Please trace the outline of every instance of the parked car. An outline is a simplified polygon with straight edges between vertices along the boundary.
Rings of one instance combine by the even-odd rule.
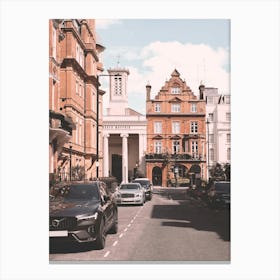
[[[230,207],[230,182],[226,181],[213,181],[208,191],[207,198],[208,196],[208,202],[211,207]]]
[[[49,208],[49,233],[50,241],[57,240],[63,241],[86,242],[95,242],[96,248],[102,250],[105,246],[106,235],[108,232],[113,233],[117,233],[118,229],[118,211],[116,202],[110,194],[105,183],[100,181],[90,181],[88,182],[70,182],[55,186],[51,190]]]
[[[153,191],[153,186],[151,182],[148,178],[137,178],[132,181],[132,182],[139,183],[140,183],[143,188],[144,188],[145,194],[146,199],[150,200],[152,199]]]
[[[117,191],[115,195],[117,204],[121,205],[122,204],[138,204],[143,205],[145,202],[145,193],[144,188],[139,184],[141,183],[125,183],[121,184]]]

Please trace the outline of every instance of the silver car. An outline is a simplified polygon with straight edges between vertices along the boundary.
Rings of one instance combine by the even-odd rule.
[[[138,204],[143,205],[145,202],[145,192],[143,188],[140,184],[141,183],[124,183],[122,184],[121,184],[117,191],[115,195],[116,197],[116,201],[118,205],[127,204]]]

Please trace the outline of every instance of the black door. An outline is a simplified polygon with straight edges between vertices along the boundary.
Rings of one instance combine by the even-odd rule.
[[[117,154],[113,154],[112,157],[112,176],[116,177],[116,178],[119,184],[120,182],[121,184],[122,178],[122,156]]]
[[[162,171],[160,167],[154,167],[152,171],[152,182],[154,186],[161,186],[162,184]]]

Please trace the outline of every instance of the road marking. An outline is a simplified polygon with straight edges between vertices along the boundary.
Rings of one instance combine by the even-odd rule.
[[[122,238],[123,237],[123,233],[122,232],[119,236],[119,238]]]
[[[129,229],[127,228],[125,228],[124,231],[125,232]]]
[[[119,241],[115,241],[113,244],[113,246],[116,246],[118,242]]]
[[[109,252],[108,250],[104,256],[105,259],[110,253],[110,250]]]
[[[128,224],[128,227],[132,226],[131,225],[131,224],[132,223]]]

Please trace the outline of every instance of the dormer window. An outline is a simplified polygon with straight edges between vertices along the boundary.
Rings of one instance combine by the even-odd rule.
[[[171,89],[171,93],[174,94],[180,94],[181,90],[179,87],[172,87]]]

